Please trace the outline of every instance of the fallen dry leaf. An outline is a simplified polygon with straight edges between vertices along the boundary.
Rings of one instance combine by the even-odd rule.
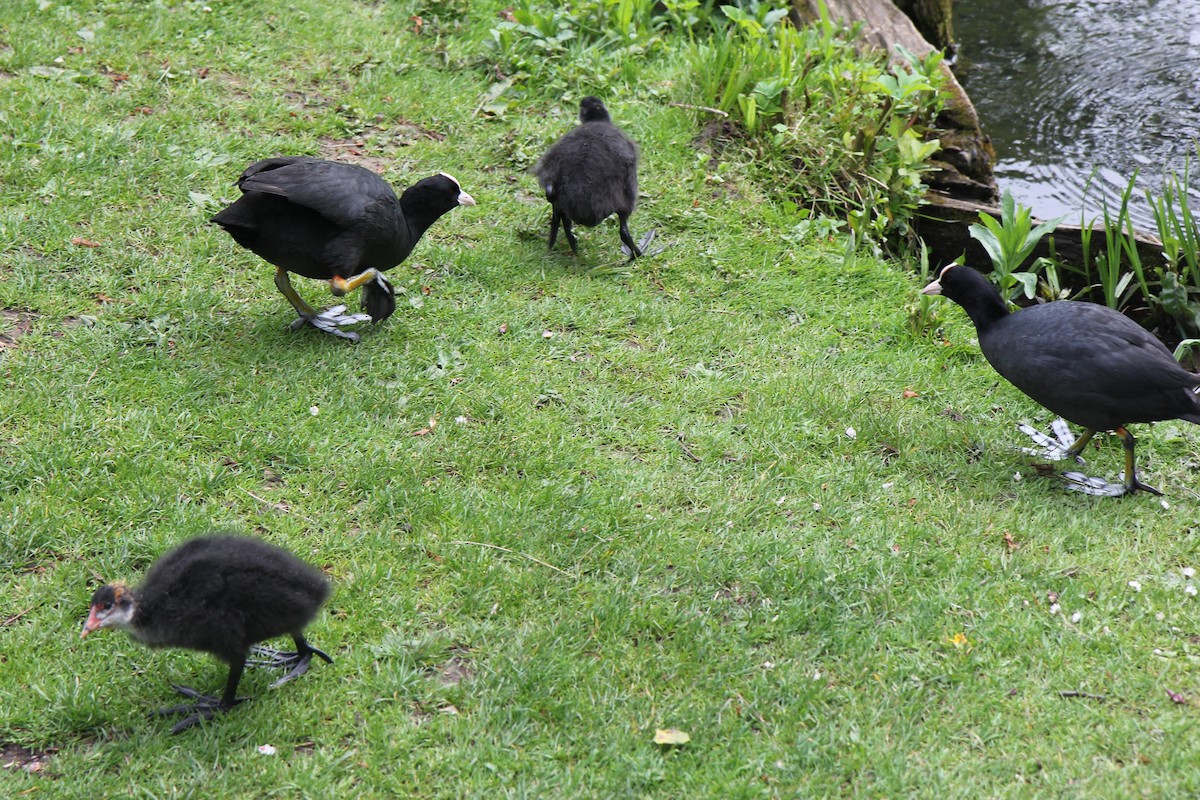
[[[73,245],[93,248],[100,247],[99,243],[92,240],[81,237],[74,237],[69,241]]]
[[[680,746],[690,742],[690,735],[685,732],[672,728],[667,729],[656,729],[654,737],[654,743],[659,745],[668,746]]]
[[[902,397],[905,399],[910,399],[915,398],[920,396],[918,392],[906,388],[902,393]]]
[[[1021,545],[1017,543],[1011,533],[1012,532],[1004,531],[1003,538],[1009,550],[1015,550],[1019,549]]]
[[[1168,689],[1166,691],[1167,695],[1172,702],[1179,704],[1187,704],[1187,698],[1181,694]]]
[[[423,436],[427,435],[433,431],[437,424],[437,420],[436,417],[431,417],[429,421],[428,426],[414,431],[409,435],[414,436]]]

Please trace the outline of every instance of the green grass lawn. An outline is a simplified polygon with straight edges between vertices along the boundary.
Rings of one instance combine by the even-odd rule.
[[[39,771],[0,770],[4,797],[1065,797],[1196,796],[1199,623],[1183,568],[1200,565],[1193,479],[1200,433],[1181,422],[1139,427],[1139,467],[1167,496],[1100,499],[1066,493],[1019,452],[1015,423],[1050,418],[988,367],[959,308],[938,306],[941,335],[911,333],[908,310],[921,283],[906,266],[863,256],[845,262],[842,243],[801,238],[780,197],[736,146],[705,157],[689,87],[681,40],[610,80],[604,100],[644,153],[634,238],[652,226],[669,249],[622,269],[615,223],[581,232],[579,258],[545,250],[549,213],[526,167],[574,122],[580,94],[525,92],[499,117],[480,113],[493,82],[484,45],[503,3],[7,0],[0,17],[0,456],[0,743],[47,753]],[[445,169],[479,202],[443,217],[391,278],[404,291],[396,314],[354,345],[309,331],[287,332],[292,310],[271,284],[272,269],[207,222],[247,163],[275,154],[323,155],[375,166],[398,187]],[[179,737],[147,711],[175,702],[170,682],[219,690],[226,668],[201,653],[149,650],[116,633],[78,638],[92,589],[103,579],[137,579],[157,556],[180,540],[215,528],[258,534],[325,568],[336,590],[308,637],[336,659],[277,691],[266,672],[249,670],[241,689],[254,700]],[[1111,436],[1090,452],[1092,472],[1116,477],[1122,450]],[[657,728],[685,730],[691,743],[665,750],[652,742]],[[295,281],[315,304],[331,303],[326,285]]]

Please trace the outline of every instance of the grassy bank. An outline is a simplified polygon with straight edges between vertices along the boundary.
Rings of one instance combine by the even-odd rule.
[[[641,144],[643,201],[633,219],[634,238],[653,226],[669,249],[623,270],[615,226],[583,232],[579,258],[544,251],[549,212],[525,168],[574,121],[579,93],[516,93],[489,114],[488,40],[502,4],[313,2],[163,3],[13,1],[0,12],[0,306],[9,337],[0,343],[0,741],[50,753],[39,772],[2,771],[3,794],[55,797],[410,797],[1177,796],[1196,793],[1196,601],[1181,570],[1196,565],[1196,432],[1179,422],[1139,428],[1139,466],[1168,498],[1097,499],[1065,493],[1016,450],[1015,422],[1048,418],[985,364],[958,308],[939,308],[941,335],[913,335],[908,316],[919,282],[906,268],[863,255],[846,263],[841,242],[801,235],[791,208],[742,151],[701,142],[692,100],[682,36],[602,77],[612,117]],[[292,311],[271,285],[271,269],[206,223],[247,163],[272,154],[324,154],[379,167],[397,186],[445,169],[479,202],[442,218],[392,278],[405,291],[396,314],[354,346],[310,331],[287,332]],[[274,692],[266,673],[248,672],[242,691],[254,698],[214,724],[176,736],[145,712],[172,702],[171,681],[218,689],[225,669],[201,654],[144,649],[120,635],[77,637],[97,580],[136,577],[172,543],[214,527],[254,532],[324,567],[336,589],[309,638],[337,660]],[[1122,451],[1113,439],[1092,452],[1092,470],[1114,476]],[[692,742],[669,751],[652,744],[656,728],[683,729]],[[324,285],[296,280],[306,297],[328,303]]]

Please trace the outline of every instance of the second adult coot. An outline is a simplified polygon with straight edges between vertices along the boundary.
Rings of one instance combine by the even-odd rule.
[[[230,666],[222,697],[211,697],[183,685],[174,688],[196,702],[159,710],[157,714],[187,714],[174,728],[174,733],[229,710],[241,700],[235,695],[245,665],[286,668],[290,671],[272,686],[277,686],[305,673],[314,654],[332,664],[332,658],[309,644],[302,633],[329,595],[329,584],[322,573],[281,548],[253,538],[228,535],[197,537],[164,554],[151,566],[140,586],[134,589],[122,583],[105,584],[95,591],[81,636],[103,628],[120,628],[150,647],[176,647],[208,652]],[[254,645],[267,639],[290,634],[297,651],[283,653]]]
[[[573,254],[577,253],[577,240],[571,227],[574,223],[593,228],[614,214],[618,217],[620,237],[627,255],[632,259],[643,254],[643,249],[654,236],[650,232],[640,244],[634,242],[627,223],[637,204],[638,192],[637,172],[639,153],[636,144],[614,124],[604,103],[597,97],[587,96],[581,102],[578,126],[566,134],[547,151],[532,169],[552,208],[549,248],[554,248],[560,224]]]
[[[1100,305],[1073,301],[1057,301],[1010,312],[994,286],[982,274],[968,267],[951,264],[942,269],[938,278],[923,290],[926,295],[942,294],[961,306],[975,325],[981,351],[998,373],[1027,395],[1051,411],[1086,430],[1065,452],[1076,459],[1096,431],[1114,431],[1122,440],[1125,452],[1124,483],[1112,485],[1094,481],[1083,488],[1097,494],[1120,495],[1140,490],[1161,494],[1138,479],[1135,467],[1134,438],[1125,427],[1129,424],[1178,419],[1200,424],[1200,400],[1193,390],[1200,385],[1200,376],[1183,369],[1158,339],[1121,313]]]
[[[395,309],[394,289],[381,273],[404,261],[427,229],[442,216],[458,206],[476,204],[452,176],[442,173],[419,181],[397,197],[391,186],[371,170],[355,165],[304,157],[276,157],[251,164],[236,182],[244,195],[212,218],[241,245],[276,266],[275,283],[300,316],[292,325],[293,330],[307,324],[327,333],[358,341],[357,333],[342,330],[342,326],[368,320],[379,322],[390,316]],[[291,285],[289,273],[329,281],[333,294],[339,297],[362,286],[364,314],[345,314],[345,305],[318,312],[305,302]]]

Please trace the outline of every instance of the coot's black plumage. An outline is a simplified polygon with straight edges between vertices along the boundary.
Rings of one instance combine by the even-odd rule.
[[[318,313],[300,297],[290,283],[288,272],[310,278],[330,281],[332,291],[337,297],[363,285],[363,306],[374,323],[390,317],[395,307],[394,291],[381,273],[404,261],[426,230],[441,216],[458,206],[476,204],[453,177],[443,173],[419,181],[397,198],[391,186],[373,172],[360,166],[305,157],[276,157],[251,164],[236,182],[244,195],[210,220],[225,229],[238,243],[277,267],[275,283],[300,315],[293,328],[309,324],[323,331],[357,341],[358,335],[341,330],[339,326],[367,320],[368,315],[343,315],[344,306]]]
[[[330,586],[322,573],[282,548],[248,537],[221,535],[195,538],[161,556],[151,567],[137,589],[116,582],[96,589],[81,636],[101,628],[120,628],[150,647],[176,647],[207,652],[230,665],[224,694],[218,699],[178,685],[174,688],[197,702],[162,710],[158,713],[188,713],[188,717],[175,726],[175,733],[233,707],[239,700],[235,694],[245,665],[287,667],[291,671],[273,684],[277,686],[305,673],[313,654],[332,664],[330,656],[308,644],[303,633],[328,596]],[[296,644],[296,653],[282,653],[253,646],[260,641],[289,634]],[[247,662],[251,653],[265,659]]]
[[[1124,485],[1109,494],[1131,493],[1138,490],[1160,493],[1137,479],[1134,461],[1134,439],[1125,428],[1126,424],[1178,419],[1200,424],[1200,400],[1193,390],[1200,385],[1200,376],[1183,369],[1159,340],[1127,317],[1107,307],[1086,302],[1060,301],[1034,306],[1010,313],[994,286],[981,274],[971,268],[952,264],[943,268],[938,278],[923,290],[927,294],[942,294],[962,306],[974,324],[982,352],[998,373],[1048,410],[1086,429],[1066,454],[1077,458],[1096,431],[1114,431],[1123,441],[1126,457]]]
[[[638,193],[637,168],[639,153],[636,144],[613,123],[605,106],[599,98],[588,96],[581,101],[579,126],[567,133],[545,153],[532,170],[552,207],[549,247],[554,248],[560,223],[573,253],[577,253],[577,241],[572,229],[573,222],[592,228],[614,214],[618,216],[621,240],[632,259],[643,254],[629,232],[628,221],[636,206]]]

